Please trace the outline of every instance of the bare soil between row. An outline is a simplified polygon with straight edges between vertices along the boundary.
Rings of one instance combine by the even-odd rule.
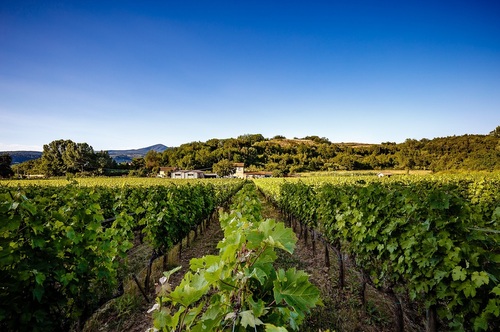
[[[321,242],[317,241],[314,250],[310,238],[306,240],[304,236],[298,240],[293,256],[283,252],[279,253],[276,268],[286,268],[293,267],[306,271],[310,276],[310,281],[320,289],[323,305],[314,308],[300,329],[302,331],[394,331],[394,305],[385,295],[369,287],[364,292],[365,300],[363,305],[360,277],[354,268],[346,261],[345,285],[340,289],[339,281],[338,255]],[[122,297],[109,302],[95,314],[86,324],[85,331],[119,331],[144,332],[153,325],[152,315],[146,312],[155,303],[155,296],[152,290],[148,295],[149,301],[145,300],[135,285],[131,283]],[[178,285],[189,268],[190,259],[218,253],[217,244],[223,237],[223,232],[217,220],[214,220],[187,245],[182,248],[180,255],[176,253],[175,264],[167,268],[172,268],[176,265],[182,266],[181,270],[172,275],[170,279],[173,287]],[[283,215],[262,197],[263,218],[270,218],[280,221],[284,221]],[[152,274],[152,280],[158,280],[162,274],[162,265],[157,263]],[[419,326],[412,326],[410,317],[405,317],[408,321],[404,331],[419,331]],[[328,267],[326,256],[330,263]]]

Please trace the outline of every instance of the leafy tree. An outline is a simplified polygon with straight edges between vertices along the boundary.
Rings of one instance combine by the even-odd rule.
[[[42,164],[43,172],[48,176],[59,176],[63,175],[68,171],[68,167],[65,163],[64,156],[68,145],[75,144],[70,140],[55,140],[50,143],[43,146],[42,160]]]
[[[274,177],[285,177],[288,173],[288,171],[286,169],[282,168],[275,168],[277,169],[273,170],[272,175]]]
[[[88,171],[95,168],[95,154],[93,148],[86,143],[76,143],[70,140],[65,140],[59,139],[43,146],[42,161],[42,168],[44,173],[49,176],[59,176],[64,175],[67,173],[74,173]]]
[[[104,174],[105,173],[105,169],[117,168],[117,164],[115,160],[110,156],[108,151],[102,151],[95,153],[95,158],[94,163],[98,173],[100,174]]]
[[[500,138],[500,126],[498,126],[494,129],[496,130],[491,131],[490,134],[490,135],[495,137]]]
[[[152,169],[160,166],[161,158],[161,153],[158,152],[153,150],[151,150],[147,152],[144,158],[145,163],[145,167],[150,170],[152,170]]]
[[[11,167],[12,159],[12,157],[8,154],[4,154],[0,155],[0,177],[2,178],[6,178],[10,177],[14,175],[14,173]]]
[[[12,168],[14,172],[14,173],[22,176],[32,174],[43,174],[42,164],[41,162],[41,158],[30,160],[29,160],[22,163],[13,165]]]
[[[65,150],[62,156],[66,167],[68,172],[73,173],[82,172],[87,171],[93,168],[93,162],[95,159],[95,155],[94,151],[92,147],[86,143],[75,143],[71,141],[67,141]]]
[[[313,136],[307,136],[302,139],[307,140],[311,140],[317,143],[327,143],[327,144],[331,143],[328,138],[324,137],[320,137],[315,135]]]
[[[242,135],[237,138],[238,141],[242,143],[241,144],[248,146],[248,145],[252,146],[251,145],[257,142],[265,141],[266,140],[263,135],[259,134],[245,134],[247,135]]]
[[[234,174],[235,170],[234,164],[231,160],[223,159],[213,165],[213,171],[221,177],[225,177]]]
[[[140,169],[132,170],[129,172],[129,176],[134,177],[147,177],[148,174],[147,169],[143,168],[138,168]]]
[[[140,157],[138,158],[133,158],[131,164],[131,168],[135,170],[138,170],[142,168],[145,168],[146,163],[144,158],[140,158]]]

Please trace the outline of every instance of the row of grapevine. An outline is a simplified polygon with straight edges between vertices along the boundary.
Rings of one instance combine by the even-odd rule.
[[[126,267],[126,255],[134,239],[134,232],[141,231],[158,252],[164,252],[182,239],[196,225],[213,212],[215,208],[241,187],[242,182],[233,181],[222,184],[218,187],[209,183],[171,184],[164,186],[84,187],[71,184],[63,187],[31,186],[17,188],[4,186],[0,187],[0,298],[0,329],[5,330],[32,330],[47,331],[68,330],[69,326],[87,317],[93,310],[114,293]]]
[[[155,178],[135,177],[74,177],[70,178],[61,177],[57,178],[37,179],[0,179],[0,185],[14,187],[40,186],[47,187],[63,187],[69,184],[75,184],[82,187],[108,187],[119,188],[127,186],[140,187],[163,186],[172,184],[182,186],[186,184],[198,184],[202,183],[216,186],[214,187],[224,186],[231,182],[229,179],[224,178],[184,179]]]
[[[500,313],[500,287],[498,279],[500,275],[500,182],[498,178],[454,177],[378,180],[355,179],[337,184],[330,180],[309,184],[299,181],[256,180],[257,185],[285,211],[292,214],[310,227],[320,231],[329,242],[355,259],[356,265],[362,268],[365,277],[377,287],[393,290],[425,305],[431,314],[435,309],[450,330],[497,330]]]
[[[152,309],[155,327],[149,330],[172,331],[245,331],[250,330],[283,332],[289,329],[297,331],[306,314],[319,303],[319,290],[309,282],[307,274],[294,268],[275,270],[273,263],[277,256],[276,250],[280,249],[292,254],[295,247],[296,237],[292,229],[286,228],[284,224],[271,219],[264,220],[261,213],[261,204],[257,197],[254,185],[249,184],[235,196],[230,213],[220,213],[220,220],[224,233],[224,239],[218,243],[219,255],[210,255],[191,260],[190,268],[179,285],[173,291],[167,279],[178,269],[167,272],[160,280],[162,286],[155,304]]]

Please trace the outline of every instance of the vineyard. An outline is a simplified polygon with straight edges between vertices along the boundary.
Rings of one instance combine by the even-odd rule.
[[[296,224],[304,235],[311,234],[311,245],[315,245],[316,240],[328,243],[339,255],[339,279],[343,278],[343,260],[347,255],[354,261],[362,276],[362,282],[378,289],[392,298],[396,308],[396,330],[404,331],[404,307],[424,308],[425,312],[416,313],[427,317],[427,329],[471,330],[497,330],[500,312],[500,287],[498,283],[500,274],[500,179],[495,174],[488,177],[480,176],[404,177],[388,179],[378,179],[371,177],[319,178],[300,180],[260,179],[255,181],[260,190]]]
[[[111,299],[122,296],[125,281],[134,282],[148,300],[155,282],[151,272],[153,261],[160,261],[160,269],[167,271],[167,256],[191,234],[200,235],[205,224],[219,215],[225,238],[217,246],[220,255],[208,255],[191,261],[191,269],[176,288],[170,290],[169,272],[162,278],[151,325],[164,330],[201,330],[201,326],[212,326],[208,330],[242,330],[275,331],[298,330],[309,310],[320,303],[314,286],[310,284],[305,273],[291,268],[274,270],[273,264],[277,251],[293,254],[295,234],[281,223],[263,218],[251,189],[240,190],[245,183],[240,180],[99,179],[26,180],[0,182],[0,329],[7,331],[57,331],[80,330],[93,312]],[[334,288],[346,289],[348,268],[357,269],[363,303],[368,288],[376,290],[392,301],[394,329],[398,331],[408,330],[412,320],[420,320],[416,325],[431,331],[444,330],[494,331],[500,329],[500,225],[500,176],[493,172],[478,175],[414,176],[394,176],[390,178],[360,176],[254,179],[255,186],[285,215],[288,224],[315,253],[321,245],[325,251],[325,265],[334,265],[337,274]],[[137,267],[131,258],[143,245],[148,254],[145,265]],[[232,204],[229,211],[217,211],[230,200]]]
[[[0,232],[0,284],[0,326],[2,330],[64,331],[81,326],[94,310],[111,298],[123,294],[123,280],[131,275],[126,254],[139,242],[146,241],[152,246],[151,261],[161,256],[207,219],[240,188],[243,182],[238,180],[205,182],[163,182],[154,186],[137,184],[116,187],[101,185],[82,186],[76,183],[58,186],[46,185],[0,186],[0,214],[2,222]],[[150,285],[149,270],[144,285]]]
[[[320,302],[318,289],[309,282],[307,273],[293,268],[276,270],[273,264],[277,257],[276,251],[281,250],[293,255],[297,238],[292,229],[273,219],[263,219],[260,205],[254,185],[248,184],[235,197],[229,213],[221,212],[220,220],[225,238],[218,243],[219,255],[208,255],[190,261],[190,270],[178,286],[172,290],[167,278],[179,268],[165,273],[161,280],[162,288],[156,303],[151,310],[156,311],[154,315],[154,326],[161,331],[245,331],[248,329],[271,332],[280,332],[290,330],[298,330],[306,315]]]

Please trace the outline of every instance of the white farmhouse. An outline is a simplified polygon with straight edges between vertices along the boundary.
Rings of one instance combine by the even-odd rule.
[[[171,178],[174,179],[191,179],[204,178],[204,173],[203,171],[195,170],[179,170],[171,173]]]

